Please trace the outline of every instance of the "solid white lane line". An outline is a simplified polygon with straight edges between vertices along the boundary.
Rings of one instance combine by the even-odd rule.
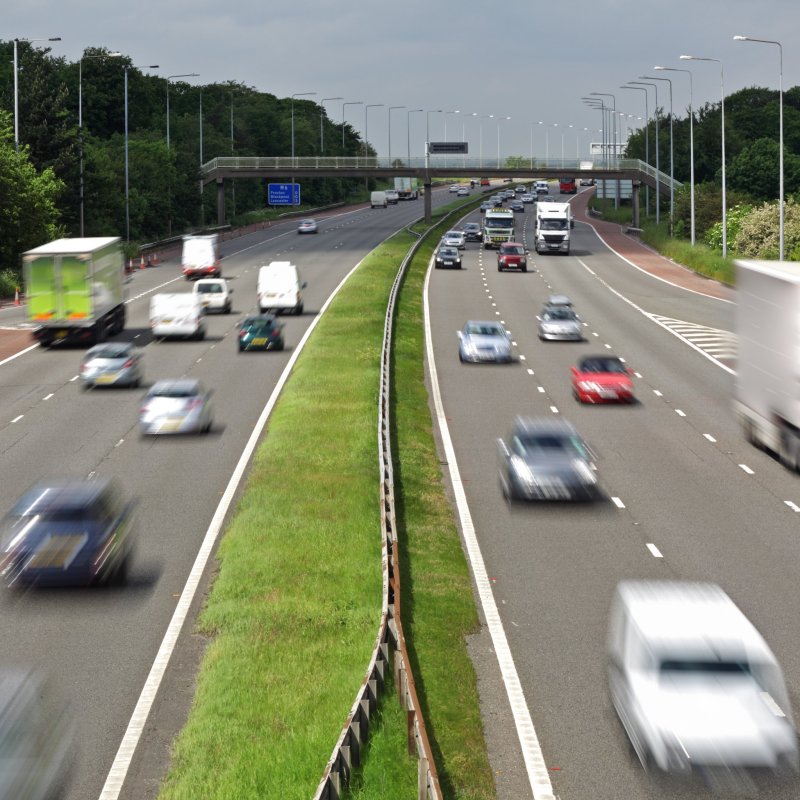
[[[44,397],[43,400],[48,400],[54,396],[54,393],[50,393]]]
[[[675,413],[682,417],[684,417],[687,415],[680,409],[675,409]]]
[[[624,509],[626,507],[625,506],[622,500],[618,497],[611,497],[612,502],[614,503],[616,507],[620,509]]]
[[[430,266],[426,276],[423,298],[426,345],[433,397],[437,420],[460,520],[463,538],[481,604],[511,708],[534,800],[555,800],[548,770],[534,726],[504,629],[475,531],[449,431],[440,393],[431,333],[429,298],[428,291],[431,272]]]
[[[655,544],[651,543],[647,543],[647,548],[655,558],[663,558],[662,554]]]
[[[164,636],[102,789],[99,800],[117,800],[121,791],[132,760],[171,657],[197,591],[203,574],[247,466],[270,416],[274,406],[307,341],[330,304],[349,278],[362,265],[360,260],[334,289],[293,350],[291,355],[256,423],[210,523],[174,612]]]
[[[39,347],[38,342],[22,350],[17,353],[2,360],[0,360],[0,366],[1,366],[29,352],[33,349]]]
[[[739,464],[738,466],[746,473],[750,475],[754,475],[754,471],[745,464]]]
[[[788,500],[784,501],[784,502],[789,508],[795,512],[800,512],[800,506],[799,506],[793,502]]]
[[[717,440],[710,434],[705,433],[707,434],[703,434],[704,438],[713,443],[716,443]]]
[[[24,415],[18,415],[18,416],[11,420],[11,422],[12,424],[17,422],[22,419],[23,419]]]

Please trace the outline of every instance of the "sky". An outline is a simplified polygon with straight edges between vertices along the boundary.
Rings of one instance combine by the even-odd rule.
[[[164,76],[196,72],[201,76],[184,80],[203,84],[233,81],[282,97],[301,92],[316,92],[307,99],[323,103],[329,118],[340,124],[343,117],[383,156],[402,156],[410,152],[422,156],[428,132],[431,141],[468,141],[470,155],[494,157],[499,154],[558,158],[584,156],[590,141],[600,140],[601,112],[588,107],[582,99],[594,92],[614,94],[617,110],[625,114],[621,131],[644,124],[645,92],[620,89],[621,84],[647,76],[671,78],[675,116],[685,116],[690,103],[688,74],[652,71],[654,65],[692,70],[694,108],[721,99],[720,63],[678,60],[681,53],[722,60],[725,94],[750,86],[779,87],[779,47],[732,40],[735,34],[782,41],[784,89],[800,84],[800,6],[796,0],[508,0],[499,3],[474,0],[261,0],[139,0],[125,4],[98,0],[10,0],[0,17],[0,40],[61,36],[61,42],[48,43],[54,55],[77,61],[86,47],[104,47],[129,55],[135,65],[160,64],[152,73]],[[657,80],[659,106],[669,111],[669,83]],[[656,102],[653,90],[648,89],[650,115]]]

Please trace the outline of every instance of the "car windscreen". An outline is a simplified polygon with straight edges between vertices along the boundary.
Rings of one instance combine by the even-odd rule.
[[[200,293],[223,293],[223,287],[219,284],[201,284],[196,285],[196,290]]]
[[[256,322],[245,323],[242,325],[242,329],[254,335],[262,334],[267,335],[272,333],[274,329],[274,323],[271,321],[254,321]]]
[[[543,313],[543,319],[548,320],[574,320],[578,317],[573,311],[565,307],[557,307],[549,309]]]
[[[582,373],[614,373],[625,374],[627,370],[623,363],[617,359],[587,359],[581,362],[579,369]]]
[[[199,392],[196,386],[184,386],[179,385],[175,386],[156,387],[150,391],[148,397],[153,398],[190,398],[198,396]]]
[[[443,248],[439,250],[438,255],[441,258],[451,259],[455,259],[459,258],[457,250],[450,248]]]
[[[524,255],[526,250],[521,246],[501,246],[500,251],[500,255]]]
[[[566,220],[560,219],[540,219],[540,227],[544,230],[567,230],[567,224]]]
[[[471,335],[494,336],[504,336],[504,330],[498,326],[475,324],[467,326],[467,334]]]
[[[517,437],[520,444],[526,453],[536,455],[543,455],[561,453],[567,454],[571,453],[583,459],[589,458],[585,447],[579,438],[573,436],[557,434],[542,434],[528,433]]]
[[[131,353],[131,349],[127,346],[123,345],[107,345],[100,348],[92,348],[87,354],[87,358],[119,359],[128,357]]]
[[[506,218],[508,217],[499,218],[491,217],[486,220],[487,227],[498,228],[513,228],[514,224],[513,218]]]

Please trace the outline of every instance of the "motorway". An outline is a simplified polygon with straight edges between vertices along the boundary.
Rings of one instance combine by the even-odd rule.
[[[609,251],[586,224],[576,223],[570,256],[533,254],[533,205],[516,218],[531,251],[528,273],[497,273],[495,253],[468,243],[462,271],[431,270],[429,293],[431,337],[443,406],[475,532],[544,759],[542,769],[560,800],[664,798],[751,795],[761,788],[772,798],[797,797],[798,784],[719,773],[688,784],[648,779],[632,751],[607,695],[605,649],[608,609],[614,586],[624,578],[709,580],[721,585],[763,634],[784,669],[795,710],[800,709],[800,659],[795,630],[800,613],[796,568],[800,551],[800,482],[775,460],[745,443],[731,412],[733,352],[719,343],[734,327],[734,304],[671,286],[637,270]],[[499,487],[495,440],[506,435],[513,417],[560,415],[574,423],[598,455],[598,470],[607,499],[595,504],[507,504]],[[570,394],[569,367],[588,353],[612,353],[623,357],[638,375],[633,381],[640,402],[633,406],[578,406]],[[467,319],[500,319],[512,333],[518,361],[509,365],[459,363],[456,333]],[[584,343],[539,342],[535,317],[550,292],[567,293],[586,324]],[[534,796],[528,781],[504,777],[509,753],[523,751],[512,726],[500,730],[494,742],[489,725],[489,746],[501,798]],[[478,660],[485,664],[492,643],[486,641]],[[509,700],[499,698],[500,707],[510,714]],[[716,331],[715,341],[696,332]]]
[[[145,384],[167,377],[195,376],[214,389],[215,424],[210,435],[142,440],[136,426],[142,391],[132,390],[81,391],[77,376],[82,350],[34,349],[0,363],[0,505],[5,511],[29,485],[44,477],[104,475],[116,478],[127,497],[139,499],[137,547],[127,587],[110,589],[7,592],[0,595],[0,636],[4,642],[3,665],[33,665],[50,675],[55,695],[68,700],[76,725],[72,778],[61,800],[93,800],[98,797],[200,545],[241,452],[296,343],[338,283],[373,247],[422,213],[422,202],[407,202],[384,209],[346,211],[320,217],[320,234],[297,236],[293,222],[223,243],[223,273],[235,287],[233,315],[209,315],[205,341],[152,342],[148,323],[149,299],[155,291],[190,291],[175,261],[135,273],[129,286],[128,321],[120,340],[133,340],[144,349]],[[188,624],[183,633],[156,705],[156,719],[150,719],[146,733],[152,749],[135,761],[136,772],[125,785],[123,797],[154,797],[165,764],[172,732],[179,728],[191,697],[196,662],[203,647]],[[236,322],[254,310],[257,267],[274,259],[293,260],[307,284],[304,315],[284,317],[287,348],[284,352],[237,354]],[[23,322],[24,308],[0,309],[0,326],[11,329]],[[453,199],[446,191],[436,193],[434,204]],[[329,753],[319,753],[320,775]],[[201,600],[194,600],[192,619]]]

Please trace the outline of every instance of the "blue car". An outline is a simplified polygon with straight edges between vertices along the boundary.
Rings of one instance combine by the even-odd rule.
[[[114,485],[109,479],[55,481],[35,485],[24,494],[0,523],[1,548],[0,561],[0,576],[8,587],[26,585],[55,586],[125,583],[132,554],[133,503],[123,503]]]

